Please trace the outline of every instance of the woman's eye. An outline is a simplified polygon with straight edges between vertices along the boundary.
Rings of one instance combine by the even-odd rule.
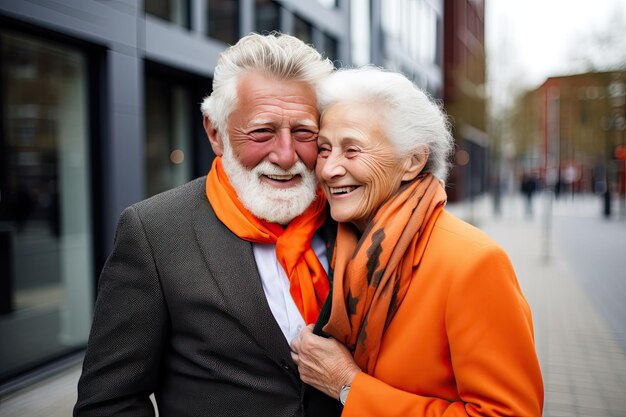
[[[345,156],[348,158],[352,158],[356,156],[360,153],[360,150],[355,148],[349,148],[345,150]]]
[[[326,158],[330,155],[331,151],[329,148],[325,147],[320,147],[318,150],[318,157],[325,158]]]

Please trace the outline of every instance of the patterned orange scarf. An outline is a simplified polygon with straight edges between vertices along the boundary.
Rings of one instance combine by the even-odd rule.
[[[238,198],[223,169],[221,158],[216,157],[206,180],[206,194],[218,218],[235,234],[243,240],[258,243],[270,243],[276,245],[276,255],[290,282],[290,293],[303,318],[307,324],[314,323],[329,292],[329,285],[326,273],[311,246],[311,241],[315,232],[326,220],[326,200],[324,194],[318,189],[317,198],[301,215],[292,220],[286,228],[257,218],[246,209]]]
[[[428,173],[401,187],[396,194],[382,205],[359,239],[357,229],[351,224],[344,223],[339,225],[333,264],[334,269],[332,307],[328,324],[324,327],[324,331],[346,345],[352,352],[355,360],[362,370],[370,374],[374,370],[383,335],[407,292],[410,282],[423,254],[431,230],[424,230],[432,216],[438,216],[442,210],[447,197],[444,188],[436,178]]]

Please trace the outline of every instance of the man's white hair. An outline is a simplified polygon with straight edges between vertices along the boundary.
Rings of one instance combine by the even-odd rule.
[[[245,74],[257,72],[277,80],[301,81],[310,85],[314,91],[318,83],[332,72],[334,68],[331,61],[322,57],[315,49],[295,37],[277,32],[273,32],[267,35],[250,34],[242,38],[238,42],[221,53],[214,73],[212,93],[204,99],[201,105],[201,110],[204,116],[208,116],[214,126],[220,134],[225,135],[228,117],[237,105],[237,90],[238,80]]]
[[[453,143],[446,115],[432,99],[402,74],[370,66],[353,69],[340,69],[319,84],[317,92],[319,110],[321,114],[332,105],[340,103],[366,103],[381,113],[384,121],[383,129],[392,144],[398,156],[406,155],[419,152],[425,144],[429,152],[428,159],[423,172],[429,172],[439,179],[445,181],[449,168],[449,158]]]

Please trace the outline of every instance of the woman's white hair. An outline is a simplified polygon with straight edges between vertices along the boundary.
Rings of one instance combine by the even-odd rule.
[[[398,156],[419,153],[425,144],[429,150],[428,160],[424,168],[424,172],[429,172],[439,179],[445,181],[449,167],[449,156],[453,146],[453,140],[445,113],[432,99],[402,74],[370,66],[353,69],[340,69],[319,84],[317,93],[318,105],[321,114],[332,105],[340,103],[365,103],[373,107],[382,114],[384,122],[383,130],[392,144]]]
[[[214,73],[212,93],[204,99],[201,108],[203,115],[209,117],[215,127],[222,135],[226,135],[227,119],[237,104],[237,89],[238,81],[243,75],[253,72],[259,72],[277,80],[292,80],[305,82],[315,90],[317,83],[329,75],[334,69],[332,62],[328,59],[323,58],[314,48],[295,37],[277,32],[272,32],[267,35],[253,33],[241,38],[238,42],[221,53]]]

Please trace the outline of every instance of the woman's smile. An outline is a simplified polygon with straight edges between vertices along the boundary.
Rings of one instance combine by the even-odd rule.
[[[342,187],[329,187],[329,190],[332,195],[335,196],[350,194],[350,193],[358,188],[357,186],[344,186]]]
[[[364,227],[373,218],[376,208],[400,187],[404,170],[404,158],[397,156],[391,143],[383,132],[384,117],[374,108],[366,103],[341,103],[328,108],[322,117],[321,128],[318,138],[318,153],[316,173],[329,202],[333,219],[340,222],[352,222],[359,228]]]

